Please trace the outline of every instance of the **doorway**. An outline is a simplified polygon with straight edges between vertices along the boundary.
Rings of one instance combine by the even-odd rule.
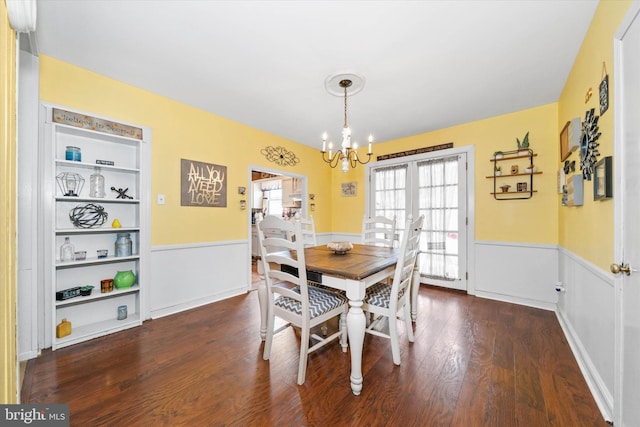
[[[306,176],[258,166],[249,165],[249,187],[247,192],[248,202],[249,254],[247,258],[249,261],[250,275],[252,282],[250,287],[255,288],[255,283],[260,280],[257,272],[259,255],[259,248],[255,223],[266,215],[274,215],[293,220],[299,217],[306,218],[307,212],[307,180]]]

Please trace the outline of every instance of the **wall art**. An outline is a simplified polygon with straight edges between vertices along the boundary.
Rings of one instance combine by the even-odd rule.
[[[591,108],[586,114],[585,119],[582,123],[582,130],[580,144],[580,167],[582,172],[583,178],[590,181],[592,176],[595,163],[597,158],[600,154],[597,148],[599,144],[597,141],[601,134],[599,130],[598,122],[599,116],[595,114],[595,109]]]
[[[341,195],[344,197],[353,197],[357,195],[357,182],[349,182],[345,183],[341,183]]]
[[[597,162],[594,168],[594,200],[600,200],[610,198],[613,196],[612,187],[612,156],[607,156]]]
[[[181,206],[188,206],[215,207],[227,207],[227,168],[224,166],[184,159],[181,159]]]
[[[599,86],[599,97],[600,117],[608,110],[609,104],[609,94],[608,75],[606,69],[606,65],[603,61],[603,65],[602,76],[603,74],[602,80]]]
[[[264,155],[267,160],[276,164],[280,166],[294,166],[301,161],[294,153],[281,146],[274,147],[272,146],[268,146],[261,150],[261,154]]]

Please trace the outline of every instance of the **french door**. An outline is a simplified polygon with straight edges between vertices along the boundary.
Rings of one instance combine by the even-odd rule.
[[[420,252],[418,262],[422,283],[463,290],[467,290],[467,161],[466,151],[448,155],[443,152],[411,157],[406,159],[396,159],[392,162],[381,162],[369,168],[368,216],[379,215],[396,218],[398,240],[402,236],[408,215],[415,217],[424,215],[425,219],[420,242]]]

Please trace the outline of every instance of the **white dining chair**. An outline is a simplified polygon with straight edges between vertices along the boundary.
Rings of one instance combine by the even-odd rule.
[[[290,325],[300,329],[301,337],[297,384],[301,385],[305,382],[308,354],[339,338],[344,353],[347,349],[346,318],[348,307],[348,300],[344,295],[308,285],[304,249],[304,239],[300,222],[287,221],[275,216],[267,216],[257,224],[258,236],[265,277],[267,308],[267,328],[263,356],[264,360],[269,360],[274,335]],[[322,337],[312,332],[313,328],[339,315],[339,330],[326,337]],[[275,317],[285,320],[286,324],[275,330]],[[284,237],[292,234],[296,237],[294,242]],[[272,251],[273,247],[284,248],[284,251]],[[266,230],[271,230],[271,235],[265,235]],[[279,229],[282,233],[272,233]],[[312,339],[314,344],[309,346]]]
[[[362,233],[361,238],[363,244],[390,247],[394,247],[396,228],[396,216],[390,219],[383,216],[375,216],[370,218],[364,217],[362,224]]]
[[[315,226],[313,216],[309,216],[308,218],[300,218],[295,221],[300,221],[302,231],[304,246],[307,247],[317,246],[317,242],[315,230]]]
[[[397,365],[401,364],[397,326],[398,315],[403,315],[409,341],[414,343],[414,337],[411,318],[410,307],[411,287],[416,259],[419,248],[419,241],[424,219],[422,215],[415,220],[410,217],[407,221],[400,245],[398,259],[391,285],[385,282],[377,283],[367,289],[364,301],[363,310],[373,316],[374,320],[367,326],[366,333],[390,339],[391,343],[393,362]],[[383,328],[379,328],[380,323],[388,319],[388,334]]]

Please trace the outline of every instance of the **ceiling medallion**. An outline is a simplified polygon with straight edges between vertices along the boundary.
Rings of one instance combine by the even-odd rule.
[[[599,116],[595,114],[595,109],[591,108],[586,114],[585,119],[582,123],[582,129],[580,139],[580,166],[584,179],[591,181],[591,177],[594,172],[594,166],[600,153],[597,148],[600,145],[597,141],[601,134],[599,131],[598,122]]]
[[[293,152],[288,150],[281,146],[274,147],[272,146],[268,146],[261,150],[261,154],[263,154],[267,160],[276,164],[280,166],[294,166],[301,161]]]

